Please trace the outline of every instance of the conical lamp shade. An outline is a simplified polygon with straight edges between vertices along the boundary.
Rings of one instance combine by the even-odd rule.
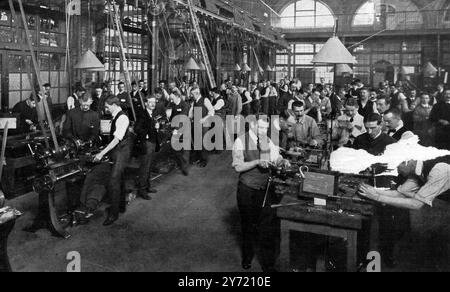
[[[247,72],[251,72],[252,70],[245,62],[242,67],[242,71]]]
[[[426,77],[430,78],[435,77],[438,72],[437,68],[430,62],[427,62],[424,67],[423,69],[423,73],[424,77]]]
[[[270,66],[269,64],[268,66],[267,66],[265,71],[270,72],[274,71],[273,70]]]
[[[399,73],[403,75],[407,75],[408,74],[405,68],[402,66],[400,69]]]
[[[191,57],[187,62],[185,65],[185,70],[188,71],[200,71],[201,69],[195,60]]]
[[[337,37],[331,37],[315,57],[313,58],[312,63],[336,64],[355,64],[355,59],[343,44]]]
[[[79,69],[93,71],[103,71],[105,70],[105,66],[99,60],[96,56],[91,50],[86,50],[88,51],[84,54],[83,54],[80,60],[74,67],[75,69]]]
[[[234,70],[235,71],[240,71],[243,69],[238,65],[240,64],[236,64]]]
[[[204,63],[203,62],[199,62],[201,63],[198,63],[198,65],[200,69],[200,71],[206,71],[206,67]]]
[[[352,68],[349,65],[345,64],[337,64],[336,67],[336,74],[339,75],[348,74],[352,74],[353,72]]]

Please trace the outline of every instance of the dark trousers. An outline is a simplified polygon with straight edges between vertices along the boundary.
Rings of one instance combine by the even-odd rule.
[[[269,115],[269,97],[263,98],[265,97],[262,97],[260,103],[261,101],[261,113],[267,115]]]
[[[67,212],[70,213],[76,210],[80,205],[80,195],[82,191],[82,187],[84,183],[84,179],[80,177],[77,177],[77,178],[70,180],[67,181],[66,184],[67,204],[68,208]]]
[[[248,187],[239,182],[237,196],[238,207],[241,215],[242,239],[242,257],[243,261],[251,262],[255,255],[258,247],[260,252],[259,256],[261,265],[264,271],[269,271],[274,268],[277,250],[277,241],[279,244],[280,232],[280,224],[276,217],[276,212],[270,208],[270,204],[264,208],[262,207],[266,190],[256,190]]]
[[[165,144],[161,149],[159,153],[160,155],[164,157],[169,156],[173,158],[177,164],[182,170],[187,168],[187,162],[184,157],[185,150],[175,151],[170,144]]]
[[[275,115],[279,114],[277,112],[277,96],[269,96],[269,113],[268,111],[269,116]]]
[[[112,165],[108,163],[103,163],[94,166],[91,170],[86,176],[80,198],[81,205],[91,211],[97,210],[99,206],[107,191],[108,182],[112,172]]]
[[[409,210],[405,210],[398,208],[386,206],[378,206],[377,211],[379,218],[379,230],[381,257],[390,260],[394,260],[394,251],[395,245],[399,242],[406,233],[410,231],[410,214]]]
[[[120,211],[121,204],[125,204],[125,189],[124,174],[126,167],[130,160],[131,150],[131,144],[127,143],[127,145],[118,145],[112,156],[114,164],[112,170],[108,185],[108,189],[111,201],[110,216],[118,216]]]
[[[145,144],[146,150],[146,154],[140,158],[140,162],[139,179],[138,187],[139,191],[143,191],[151,187],[151,179],[150,181],[151,175],[152,163],[154,160],[155,155],[156,151],[156,143],[153,143],[149,141],[146,141]]]
[[[193,149],[190,153],[190,162],[194,162],[199,161],[204,162],[208,162],[208,153],[205,149],[204,145],[202,146],[202,150],[195,150],[194,147],[194,141],[196,138],[194,134],[194,125],[192,128],[192,145]],[[202,138],[203,140],[206,134],[209,130],[210,129],[206,127],[202,127]]]

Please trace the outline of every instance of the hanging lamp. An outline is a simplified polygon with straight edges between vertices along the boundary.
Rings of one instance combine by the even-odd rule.
[[[353,74],[353,69],[347,64],[337,64],[336,67],[336,74],[338,75],[349,74]],[[330,71],[332,72],[335,70],[333,69]]]
[[[351,54],[348,50],[339,39],[338,37],[334,36],[329,39],[322,48],[317,55],[313,58],[312,63],[314,64],[318,63],[327,64],[355,64],[356,62],[355,58]]]
[[[200,71],[201,69],[197,63],[194,59],[193,57],[190,57],[186,63],[184,67],[186,71]]]
[[[89,48],[82,56],[80,60],[74,67],[76,69],[92,71],[105,71],[105,67],[96,56]]]
[[[438,70],[431,62],[427,62],[423,68],[423,73],[424,77],[429,78],[433,78],[437,76]]]
[[[245,72],[250,72],[253,70],[247,65],[249,64],[244,63],[242,66],[242,71]]]
[[[238,65],[240,64],[236,64],[234,68],[234,71],[240,71],[243,69]]]
[[[198,63],[198,65],[200,69],[200,71],[206,71],[206,67],[204,63],[201,61]]]
[[[403,66],[401,66],[400,69],[399,73],[403,75],[404,76],[408,75],[408,73],[405,67]]]

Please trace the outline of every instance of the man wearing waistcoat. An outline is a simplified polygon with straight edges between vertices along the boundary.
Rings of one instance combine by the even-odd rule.
[[[144,151],[143,155],[140,159],[140,168],[138,188],[138,192],[137,196],[145,200],[151,200],[149,193],[156,193],[157,191],[151,187],[151,174],[152,164],[157,150],[159,122],[156,119],[155,111],[157,102],[155,97],[148,98],[150,99],[145,98],[144,102],[146,107],[145,111],[141,111],[135,127],[135,131],[139,139],[144,145]]]
[[[432,160],[424,161],[410,161],[404,162],[398,167],[398,171],[401,177],[407,178],[406,182],[399,187],[396,191],[386,191],[378,190],[367,185],[360,186],[360,195],[383,204],[399,208],[414,210],[418,210],[426,206],[433,207],[433,202],[436,198],[450,190],[450,155]]]
[[[95,161],[101,161],[107,154],[112,158],[113,166],[111,177],[109,178],[108,190],[111,200],[111,206],[108,210],[108,215],[106,220],[103,225],[107,226],[111,225],[118,220],[121,206],[125,202],[124,183],[123,177],[126,166],[130,159],[132,143],[131,142],[129,130],[130,121],[127,115],[125,114],[120,106],[121,102],[117,97],[111,97],[106,100],[105,107],[106,111],[110,113],[113,117],[110,136],[111,140],[110,144],[100,153],[95,157]]]
[[[194,101],[190,110],[189,115],[193,122],[193,144],[195,144],[195,139],[201,137],[195,137],[195,133],[194,129],[197,125],[194,123],[199,122],[202,129],[202,141],[209,129],[205,125],[208,119],[209,118],[214,116],[215,112],[214,108],[209,99],[202,96],[199,87],[193,87],[190,91]],[[200,150],[194,149],[190,154],[190,161],[193,165],[193,163],[198,162],[198,166],[202,168],[206,167],[208,162],[208,154],[202,142],[202,149]],[[200,110],[201,116],[199,120],[195,115],[196,111]]]
[[[267,135],[270,123],[265,119],[256,119],[250,123],[250,131],[236,140],[233,149],[233,167],[239,174],[239,179],[237,195],[238,206],[241,216],[241,222],[243,243],[242,248],[242,268],[246,270],[250,269],[255,255],[256,247],[259,246],[261,251],[261,266],[264,272],[270,272],[274,271],[275,255],[277,235],[277,223],[275,211],[270,208],[270,202],[267,202],[265,207],[263,207],[269,176],[269,163],[275,163],[283,159],[279,153],[279,148],[275,146]]]
[[[388,130],[388,135],[397,141],[401,141],[403,137],[409,137],[413,135],[414,135],[411,131],[404,126],[404,123],[402,119],[402,113],[399,109],[395,108],[388,110],[384,115],[383,119],[385,123]]]

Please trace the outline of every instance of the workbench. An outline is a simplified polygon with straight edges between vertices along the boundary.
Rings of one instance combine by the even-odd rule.
[[[373,206],[369,204],[359,203],[358,198],[354,198],[342,196],[342,200],[337,201],[331,200],[326,200],[326,206],[315,206],[312,198],[300,198],[297,196],[299,187],[287,181],[282,181],[275,179],[276,193],[283,194],[280,204],[277,207],[277,216],[281,222],[281,236],[280,267],[282,271],[291,271],[290,249],[291,231],[320,235],[328,237],[340,238],[344,240],[346,244],[347,257],[346,270],[354,273],[357,269],[358,243],[358,233],[366,226],[365,221],[369,222],[373,214]],[[325,270],[325,267],[321,267],[320,270]]]

